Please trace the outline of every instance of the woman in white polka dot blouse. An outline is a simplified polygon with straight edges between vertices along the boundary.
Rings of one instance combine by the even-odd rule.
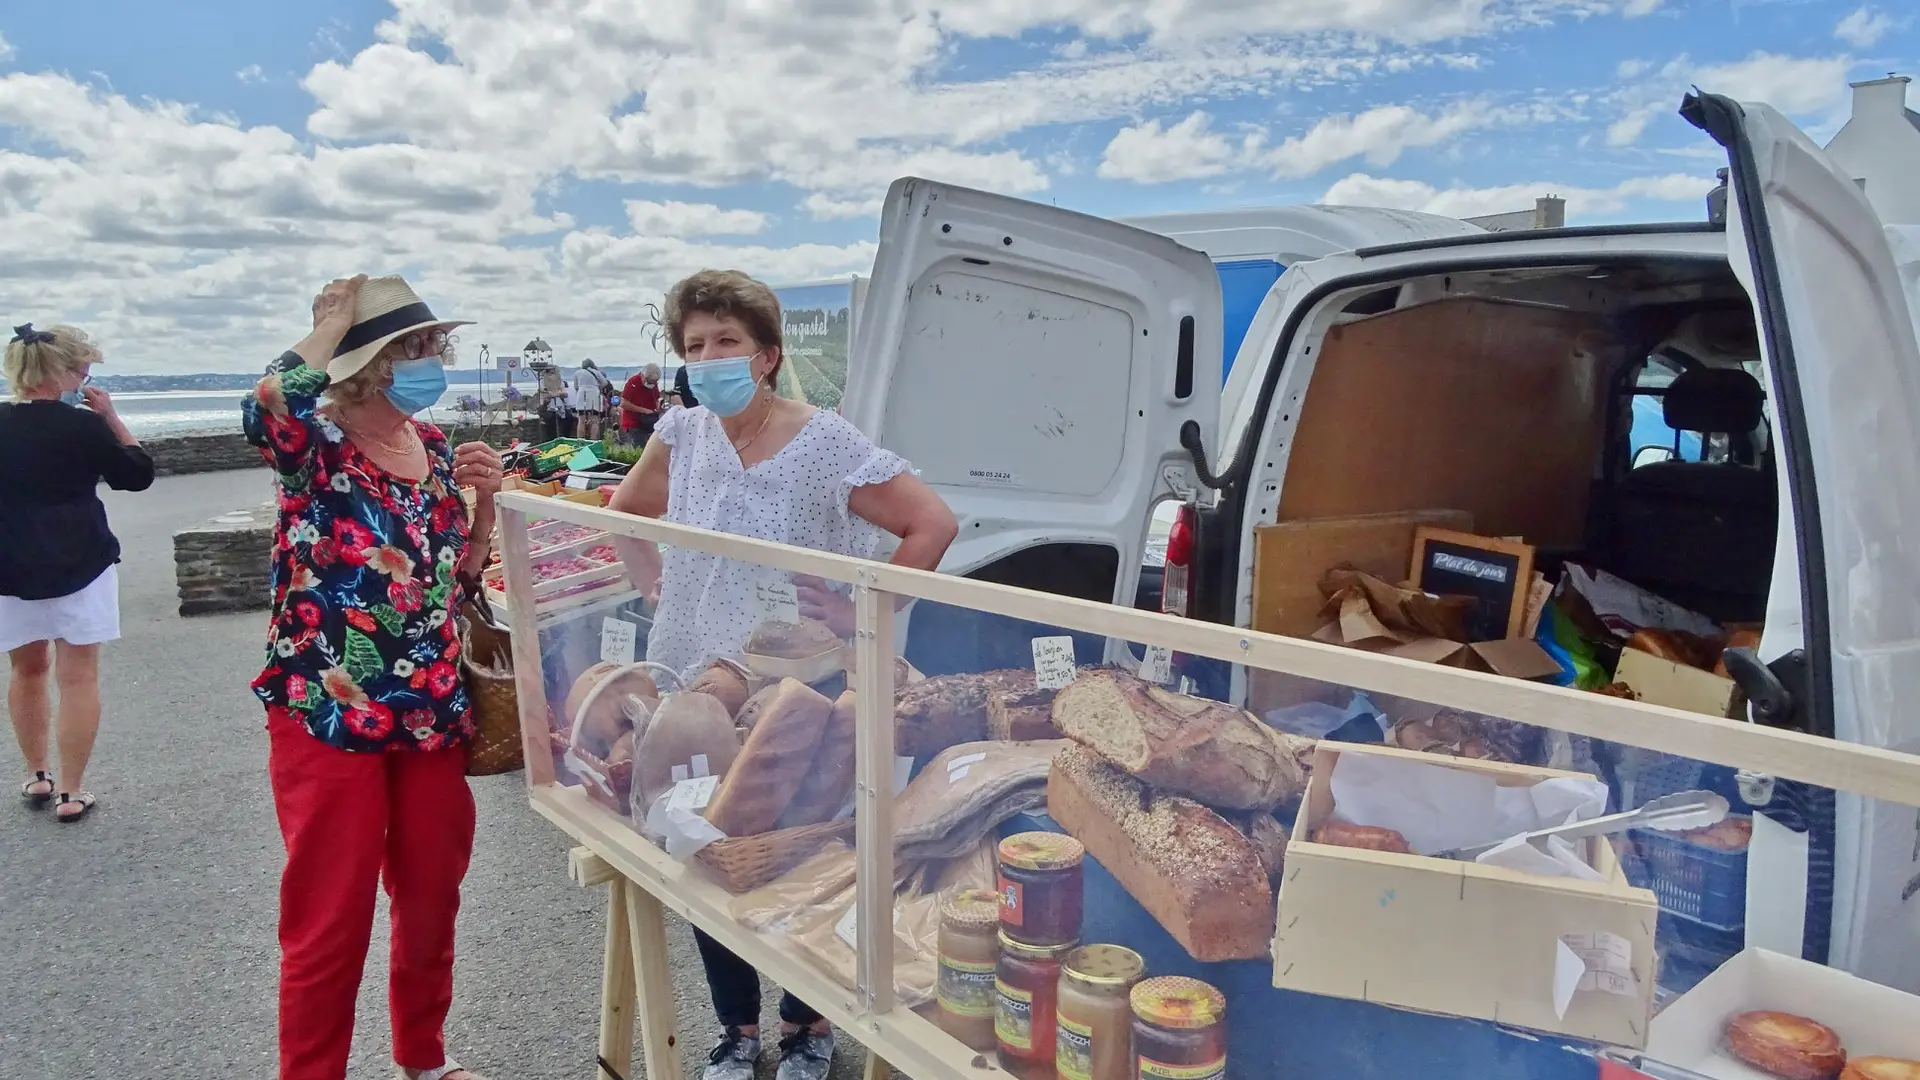
[[[958,531],[954,515],[901,457],[880,448],[838,414],[777,396],[772,390],[783,358],[780,302],[765,285],[739,272],[707,270],[687,278],[668,291],[664,321],[667,341],[684,363],[698,407],[675,409],[661,417],[642,456],[611,500],[612,509],[719,531],[864,558],[873,556],[883,530],[900,538],[891,563],[934,570]],[[754,586],[786,575],[768,568],[676,547],[662,555],[654,544],[629,541],[620,545],[633,577],[658,601],[646,657],[691,677],[716,656],[736,656],[763,616]],[[758,976],[750,966],[696,930],[722,1032],[702,1080],[750,1080],[760,1049]],[[782,1033],[777,1080],[822,1080],[834,1049],[831,1029],[819,1014],[787,993],[780,1002]],[[854,631],[851,600],[816,580],[799,580],[800,614],[824,621],[844,638]]]

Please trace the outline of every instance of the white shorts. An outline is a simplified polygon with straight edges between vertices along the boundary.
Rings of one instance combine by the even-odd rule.
[[[117,566],[111,565],[96,578],[77,592],[61,597],[33,601],[0,595],[0,652],[7,652],[38,641],[62,640],[75,645],[97,644],[116,640],[120,635],[118,600]]]

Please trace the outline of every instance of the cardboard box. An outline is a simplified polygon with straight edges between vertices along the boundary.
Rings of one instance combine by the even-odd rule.
[[[1809,1017],[1835,1030],[1850,1057],[1877,1056],[1920,1060],[1920,998],[1817,964],[1758,949],[1747,949],[1727,962],[1653,1019],[1644,1057],[1656,1062],[1688,1069],[1714,1080],[1774,1080],[1728,1055],[1722,1045],[1725,1026],[1732,1017],[1752,1010],[1776,1010]]]
[[[1388,581],[1400,581],[1411,563],[1415,530],[1424,525],[1467,531],[1471,529],[1472,515],[1457,510],[1437,509],[1400,513],[1288,521],[1254,528],[1253,630],[1302,637],[1309,636],[1320,626],[1325,598],[1319,585],[1329,570],[1343,564]]]
[[[1743,719],[1744,697],[1732,680],[1698,668],[1670,661],[1638,649],[1622,648],[1614,679],[1634,689],[1640,701],[1714,716]]]
[[[1588,844],[1600,882],[1542,876],[1473,863],[1323,845],[1305,840],[1333,811],[1329,779],[1341,754],[1383,755],[1492,776],[1500,786],[1528,786],[1549,778],[1580,775],[1548,769],[1428,755],[1381,747],[1322,744],[1315,757],[1311,778],[1286,854],[1274,946],[1276,987],[1447,1015],[1474,1018],[1638,1048],[1645,1043],[1655,987],[1654,933],[1659,909],[1654,893],[1629,885],[1608,843]],[[1560,946],[1566,937],[1607,934],[1620,956],[1621,992],[1575,991],[1563,1017],[1555,1012],[1555,978],[1568,976]]]

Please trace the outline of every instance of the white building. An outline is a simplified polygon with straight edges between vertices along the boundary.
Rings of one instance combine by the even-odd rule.
[[[1868,199],[1884,222],[1891,224],[1920,224],[1920,114],[1906,107],[1907,77],[1891,75],[1885,78],[1851,84],[1853,92],[1852,116],[1826,148],[1830,156],[1861,184]]]
[[[1466,218],[1467,222],[1477,225],[1491,232],[1499,232],[1559,228],[1565,226],[1565,199],[1550,195],[1536,199],[1534,209]]]

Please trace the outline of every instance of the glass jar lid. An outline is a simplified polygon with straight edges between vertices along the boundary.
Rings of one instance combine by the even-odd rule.
[[[1159,1027],[1171,1029],[1193,1029],[1211,1026],[1224,1018],[1225,1006],[1224,996],[1214,987],[1200,980],[1179,976],[1161,976],[1145,980],[1135,985],[1130,994],[1130,1004],[1137,1017]]]
[[[974,888],[958,891],[941,906],[941,919],[944,924],[956,930],[969,931],[984,931],[997,929],[999,917],[999,898],[997,892],[990,890]]]
[[[1086,986],[1110,990],[1127,986],[1139,979],[1145,968],[1144,960],[1139,954],[1122,946],[1111,944],[1090,944],[1076,950],[1063,961],[1063,974],[1070,980]]]
[[[1078,947],[1078,941],[1055,945],[1035,945],[1019,941],[1009,936],[1004,929],[998,935],[1000,945],[1005,952],[1024,959],[1053,960]]]
[[[1085,850],[1081,842],[1068,835],[1041,831],[1016,834],[1001,841],[998,847],[999,861],[1003,864],[1021,869],[1037,871],[1061,870],[1079,865],[1084,858]]]

